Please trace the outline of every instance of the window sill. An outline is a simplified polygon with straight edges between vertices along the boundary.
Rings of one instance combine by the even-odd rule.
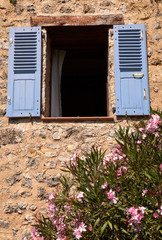
[[[106,121],[110,122],[114,121],[114,117],[110,117],[104,116],[106,117],[102,116],[104,117],[43,117],[41,118],[43,122],[55,122],[60,121],[58,122],[64,121],[68,121],[66,122],[71,121],[79,122],[84,121]]]

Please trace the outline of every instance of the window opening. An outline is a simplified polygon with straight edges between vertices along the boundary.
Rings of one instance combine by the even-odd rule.
[[[51,106],[61,104],[61,111],[58,113],[53,115],[51,110],[51,116],[62,117],[72,117],[107,116],[107,98],[106,94],[107,92],[107,70],[108,28],[105,26],[85,26],[83,27],[51,27],[48,33],[50,33],[51,45],[51,55],[55,51],[62,53],[64,55],[62,59],[62,65],[57,67],[61,67],[60,86],[56,91],[60,91],[60,97],[59,104],[52,96],[52,91],[51,94]],[[56,58],[51,57],[51,67],[56,59]],[[52,70],[51,70],[51,89],[53,85]]]

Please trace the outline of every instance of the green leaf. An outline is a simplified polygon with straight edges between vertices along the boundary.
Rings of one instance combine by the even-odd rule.
[[[119,206],[118,208],[123,211],[126,212],[127,210],[123,207]]]
[[[122,232],[123,232],[128,235],[130,235],[125,229],[121,228]]]
[[[112,223],[109,221],[107,221],[108,224],[111,230],[113,230]]]
[[[137,233],[133,239],[134,240],[136,240],[137,239],[139,235]]]
[[[119,230],[117,225],[115,224],[114,223],[114,228],[117,230]]]
[[[101,230],[101,235],[102,235],[108,224],[108,220],[102,227]]]
[[[100,221],[100,218],[98,218],[95,223],[94,225],[94,229]]]
[[[146,177],[147,177],[151,180],[152,179],[150,175],[145,171],[144,173]]]

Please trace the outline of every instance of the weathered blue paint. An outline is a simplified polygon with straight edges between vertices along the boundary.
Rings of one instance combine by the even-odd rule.
[[[19,117],[40,116],[40,105],[41,101],[40,97],[41,89],[41,27],[27,27],[23,28],[10,28],[9,43],[9,55],[8,78],[7,101],[7,117]]]
[[[147,66],[147,58],[146,37],[145,24],[134,24],[132,25],[114,25],[114,54],[115,76],[115,83],[116,105],[116,115],[149,115],[150,108],[149,99],[148,71]],[[136,74],[142,74],[144,75],[139,76]]]

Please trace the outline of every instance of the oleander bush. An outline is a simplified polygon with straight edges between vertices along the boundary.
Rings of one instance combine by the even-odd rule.
[[[100,149],[94,146],[90,153],[86,153],[81,157],[75,154],[70,161],[62,170],[67,173],[60,179],[62,189],[60,192],[51,193],[48,200],[48,216],[37,215],[35,224],[32,228],[32,239],[49,240],[73,240],[77,239],[92,240],[126,240],[124,239],[157,240],[162,239],[162,234],[161,225],[162,221],[161,190],[162,165],[161,142],[161,113],[157,112],[152,114],[149,120],[140,122],[133,130],[128,127],[124,128],[119,127],[119,129],[116,133],[116,137],[117,145],[112,153],[107,154]]]

